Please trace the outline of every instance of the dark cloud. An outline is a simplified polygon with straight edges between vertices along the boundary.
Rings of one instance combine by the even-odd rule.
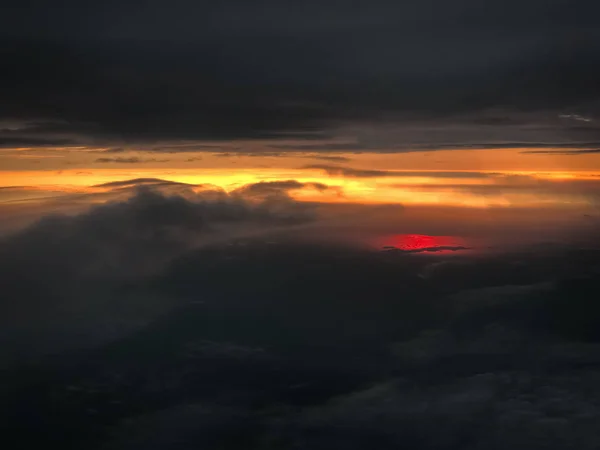
[[[461,172],[445,171],[441,172],[403,171],[369,170],[349,168],[348,167],[328,165],[310,165],[303,167],[306,169],[317,169],[322,170],[330,176],[340,176],[354,178],[390,177],[425,177],[448,178],[486,178],[496,175],[491,173],[479,172]]]
[[[339,151],[344,152],[382,149],[385,147],[377,147],[375,146],[371,147],[367,145],[356,143],[322,143],[320,144],[298,144],[294,145],[286,144],[271,145],[271,147],[283,150],[310,151]]]
[[[150,294],[162,297],[173,309],[150,324],[97,348],[47,360],[39,365],[3,372],[1,415],[8,436],[29,447],[45,442],[80,449],[86,441],[112,450],[164,448],[176,442],[184,448],[234,448],[253,442],[256,448],[330,449],[334,447],[395,449],[410,444],[411,448],[457,449],[466,441],[476,448],[515,448],[562,449],[575,439],[593,449],[598,435],[598,366],[600,355],[597,340],[598,310],[592,305],[597,297],[598,279],[571,276],[598,256],[597,251],[585,256],[562,251],[531,256],[514,254],[474,259],[425,255],[386,254],[334,246],[269,238],[236,240],[183,252],[148,280],[128,285],[124,292],[137,293],[147,303]],[[414,273],[442,260],[455,270],[448,278],[420,279]],[[118,301],[131,303],[120,288]]]
[[[244,151],[226,151],[228,152],[214,153],[213,156],[226,158],[231,157],[274,157],[287,156],[286,154],[281,152],[261,151],[256,152]]]
[[[234,192],[244,195],[255,196],[265,196],[285,194],[286,195],[290,191],[306,188],[311,188],[320,191],[325,191],[332,188],[325,184],[313,182],[311,183],[302,183],[295,180],[288,180],[284,181],[260,182],[248,185],[238,189]]]
[[[0,243],[0,285],[4,293],[2,302],[4,362],[14,350],[24,356],[78,344],[68,337],[81,332],[81,345],[100,337],[106,339],[106,326],[126,329],[156,313],[156,296],[152,294],[136,300],[128,296],[126,286],[160,270],[170,259],[199,245],[226,240],[236,236],[264,234],[282,227],[305,224],[315,219],[311,206],[297,204],[288,197],[264,200],[239,193],[229,195],[222,191],[206,189],[196,193],[190,190],[161,193],[160,189],[183,185],[151,179],[140,179],[109,184],[103,187],[121,188],[138,187],[129,198],[108,202],[73,216],[61,215],[45,217],[25,230],[3,237]],[[21,332],[31,341],[15,348],[8,343]],[[113,314],[122,318],[110,325],[106,320]]]
[[[109,158],[103,157],[105,158],[99,158],[94,161],[97,163],[116,163],[135,164],[140,163],[163,162],[168,162],[169,160],[164,159],[160,160],[152,158],[153,159],[144,159],[137,157],[125,157]]]
[[[292,439],[298,449],[325,449],[330,442],[344,443],[344,448],[359,449],[375,441],[380,449],[391,449],[408,445],[416,449],[436,448],[441,449],[462,448],[465,441],[482,448],[490,446],[501,449],[520,447],[544,449],[561,449],[575,438],[591,449],[598,435],[595,429],[597,410],[593,402],[586,399],[585,389],[591,389],[591,398],[597,398],[598,392],[593,386],[593,379],[597,372],[591,370],[568,381],[559,375],[541,374],[534,382],[528,372],[514,371],[475,374],[454,378],[438,385],[425,386],[401,379],[392,380],[343,396],[320,408],[306,409],[296,416],[288,417],[283,425],[276,421],[275,433],[281,440]],[[561,402],[569,402],[569,408],[555,408]],[[584,415],[595,424],[585,425]],[[439,426],[436,434],[430,431]]]
[[[330,144],[292,145],[271,145],[271,147],[283,150],[322,152],[353,152],[358,153],[367,152],[386,153],[419,152],[443,150],[476,149],[486,150],[495,149],[543,148],[564,148],[564,151],[541,150],[524,151],[521,153],[560,154],[573,154],[596,153],[598,149],[588,148],[599,144],[596,142],[554,142],[550,141],[544,142],[533,142],[529,141],[496,143],[490,142],[484,142],[474,143],[467,140],[471,132],[479,132],[474,129],[470,132],[466,131],[462,136],[464,140],[458,140],[454,143],[438,143],[432,142],[424,144],[420,142],[412,144],[380,144],[376,145],[364,144]],[[503,132],[510,133],[510,129]]]
[[[346,162],[350,162],[351,158],[339,156],[318,155],[313,155],[315,156],[307,156],[313,159],[323,160],[333,162],[339,162],[341,163]]]
[[[469,249],[468,247],[460,246],[436,246],[434,247],[428,247],[416,249],[403,249],[392,247],[387,247],[383,250],[388,251],[407,253],[426,253],[449,252],[453,252],[465,250]]]
[[[566,150],[562,151],[550,150],[535,150],[522,152],[522,153],[531,154],[555,155],[578,155],[591,154],[600,153],[600,149],[576,149],[574,150]]]
[[[364,448],[424,448],[454,449],[469,441],[476,448],[565,448],[576,438],[593,449],[598,432],[599,286],[597,235],[576,244],[544,245],[503,252],[420,252],[382,252],[332,240],[326,221],[285,194],[299,188],[328,189],[323,185],[288,180],[253,184],[230,194],[156,179],[137,179],[104,184],[112,196],[131,186],[136,194],[93,207],[76,215],[48,217],[0,242],[2,384],[0,388],[0,418],[6,429],[3,437],[28,447],[132,449],[169,448],[175,441],[183,448],[295,448],[299,449]],[[356,207],[354,216],[340,215],[345,226],[361,228],[360,219],[371,220],[379,207]],[[509,228],[502,223],[493,228],[504,235]],[[408,226],[422,229],[431,219]],[[524,227],[522,214],[517,215],[520,233]],[[405,219],[386,224],[397,229]],[[16,367],[12,363],[19,360],[31,363]],[[41,359],[32,356],[56,352]]]
[[[331,176],[340,176],[361,178],[393,176],[394,172],[390,171],[378,170],[370,170],[356,169],[338,166],[324,165],[309,165],[304,167],[306,169],[318,169],[322,170]]]
[[[352,159],[345,157],[339,156],[312,154],[298,153],[297,151],[302,149],[297,149],[293,146],[282,146],[280,148],[294,151],[287,152],[283,151],[279,152],[269,151],[241,151],[231,152],[231,151],[216,153],[212,156],[223,157],[298,157],[336,162],[348,162]],[[279,146],[270,146],[269,147],[275,148]]]
[[[521,118],[525,111],[561,116],[562,126],[547,132],[550,141],[584,141],[583,136],[598,135],[596,118],[600,93],[596,82],[600,68],[597,25],[598,7],[594,0],[579,0],[576,6],[563,1],[549,3],[536,0],[499,2],[483,10],[473,1],[450,5],[440,0],[399,4],[386,0],[348,5],[337,2],[306,1],[300,6],[266,0],[252,10],[237,0],[211,5],[182,0],[168,6],[153,0],[142,9],[116,2],[64,4],[65,14],[39,1],[9,8],[1,19],[2,60],[7,69],[2,72],[0,117],[7,120],[55,124],[52,128],[21,130],[21,138],[66,139],[79,145],[120,146],[134,144],[173,146],[182,141],[246,139],[319,138],[343,125],[388,122],[431,124],[448,117],[457,117],[460,124],[481,122],[454,145],[476,141],[482,127],[495,128],[507,142],[535,123]],[[504,111],[498,119],[481,118],[490,108]]]
[[[41,138],[22,136],[2,136],[2,131],[0,131],[0,147],[6,148],[33,147],[63,147],[76,145],[76,142],[70,139],[66,139],[47,137],[49,138],[39,137]]]
[[[128,187],[144,185],[159,185],[196,186],[196,185],[166,180],[155,178],[140,178],[128,180],[104,183],[93,186],[96,187],[104,187],[113,188]]]

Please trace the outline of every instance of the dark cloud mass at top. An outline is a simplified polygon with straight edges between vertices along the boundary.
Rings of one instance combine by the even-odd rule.
[[[472,122],[482,110],[501,109],[486,125],[501,129],[508,123],[530,123],[518,114],[524,111],[564,116],[564,131],[559,130],[567,142],[598,140],[597,123],[583,120],[598,114],[600,62],[599,7],[594,0],[565,1],[517,0],[486,2],[449,2],[441,0],[398,2],[383,0],[364,2],[266,0],[250,5],[240,1],[196,2],[189,0],[170,2],[73,2],[9,2],[0,15],[0,56],[4,68],[0,77],[0,117],[35,125],[0,133],[0,141],[33,145],[71,142],[75,145],[151,143],[187,140],[250,138],[275,139],[284,137],[309,138],[343,124],[390,120],[395,123],[429,122],[458,115]]]

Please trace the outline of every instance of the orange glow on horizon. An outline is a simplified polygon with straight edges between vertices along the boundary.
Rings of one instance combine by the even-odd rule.
[[[290,191],[291,196],[300,201],[338,203],[389,204],[455,206],[477,208],[500,207],[532,207],[550,205],[565,207],[589,205],[590,200],[585,194],[570,188],[569,183],[586,181],[600,183],[600,171],[497,171],[457,170],[386,170],[381,176],[351,177],[340,175],[332,176],[317,168],[248,167],[232,168],[179,168],[167,169],[142,166],[129,169],[113,168],[70,169],[58,171],[43,170],[31,171],[2,171],[2,187],[22,187],[40,192],[40,197],[47,191],[70,193],[82,193],[97,192],[100,184],[139,178],[154,178],[195,185],[213,185],[230,192],[245,185],[262,182],[293,180],[303,183],[319,183],[332,189],[317,189],[309,187]],[[547,191],[538,188],[540,182],[549,187]],[[0,203],[8,200],[0,191]],[[9,201],[16,201],[13,194]],[[511,189],[506,190],[507,183]]]

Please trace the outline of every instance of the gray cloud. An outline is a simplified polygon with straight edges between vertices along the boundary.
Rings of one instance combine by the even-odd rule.
[[[196,185],[166,180],[155,178],[138,178],[129,180],[119,181],[104,183],[93,186],[96,187],[106,187],[110,188],[131,187],[143,185],[163,186],[165,185],[188,186],[196,186]]]
[[[507,141],[513,141],[537,123],[522,119],[525,112],[548,114],[563,124],[546,132],[549,141],[583,141],[585,136],[599,135],[594,120],[598,113],[598,8],[593,0],[580,0],[575,7],[562,1],[550,4],[537,0],[498,2],[483,11],[470,0],[459,5],[436,0],[398,4],[387,0],[352,5],[308,0],[301,7],[265,0],[253,11],[236,0],[226,0],[208,11],[197,3],[183,0],[165,9],[158,0],[148,3],[143,11],[112,1],[99,4],[66,2],[64,14],[37,1],[26,8],[12,8],[1,18],[4,70],[0,86],[0,119],[46,124],[19,131],[18,139],[65,139],[77,145],[118,147],[136,144],[163,148],[191,141],[245,139],[321,139],[341,126],[386,122],[436,124],[450,117],[474,126],[460,141],[445,141],[453,145],[480,141],[491,126]],[[488,111],[503,108],[502,116],[494,120],[484,117]],[[561,119],[558,115],[586,118],[592,121]]]
[[[171,259],[196,247],[247,235],[261,235],[282,228],[311,222],[315,217],[311,206],[296,204],[289,197],[263,200],[240,192],[230,195],[222,191],[206,189],[195,194],[192,190],[161,193],[160,189],[182,185],[153,179],[139,179],[103,185],[112,188],[136,187],[132,197],[107,202],[75,215],[58,215],[44,217],[32,226],[0,239],[0,286],[3,290],[2,313],[3,331],[0,335],[4,349],[1,361],[15,357],[52,351],[75,345],[85,345],[97,339],[105,340],[113,333],[125,332],[148,320],[169,305],[157,301],[155,294],[149,293],[144,299],[121,292],[122,286],[135,285],[145,278],[160,271]],[[76,343],[71,341],[72,335],[82,334]]]
[[[328,143],[315,144],[299,144],[293,145],[285,144],[271,145],[272,148],[283,150],[310,151],[339,151],[344,152],[382,149],[384,147],[371,146],[355,143]]]
[[[49,137],[40,137],[40,138],[24,136],[3,136],[4,132],[0,131],[0,147],[4,148],[35,147],[64,147],[77,145],[76,141],[69,139],[65,139]]]
[[[405,135],[402,144],[395,143],[393,136],[386,139],[386,130],[381,131],[382,136],[378,136],[377,129],[371,130],[372,138],[378,140],[382,137],[383,142],[343,143],[299,144],[280,144],[270,145],[271,148],[293,151],[328,152],[348,152],[361,153],[365,152],[384,153],[397,153],[420,152],[451,150],[482,150],[505,149],[534,148],[556,148],[565,150],[556,154],[596,153],[596,149],[590,147],[598,146],[599,142],[573,141],[569,142],[553,141],[552,139],[561,139],[560,135],[563,130],[538,130],[538,133],[547,134],[547,140],[543,142],[535,141],[507,141],[503,139],[498,139],[502,142],[486,141],[473,141],[472,136],[486,132],[476,127],[465,128],[458,133],[454,130],[442,130],[438,132],[444,140],[451,136],[456,142],[438,142],[434,136],[426,137],[437,126],[433,123],[430,129],[414,130],[409,127],[405,129],[408,133],[417,134],[412,138]],[[509,128],[497,127],[494,134],[507,136],[521,134],[521,131]],[[521,153],[552,153],[553,151],[543,150],[524,151]],[[404,126],[400,124],[399,129],[404,130]],[[393,134],[402,134],[401,130]],[[417,136],[420,132],[423,136]]]
[[[437,172],[415,171],[399,171],[371,170],[357,169],[340,166],[326,165],[309,165],[304,167],[306,169],[317,169],[322,170],[330,176],[339,176],[355,178],[391,177],[396,177],[400,178],[407,177],[426,177],[449,178],[487,178],[495,175],[483,172],[467,172],[449,171]]]
[[[21,442],[58,441],[66,436],[77,445],[91,438],[111,449],[163,447],[176,440],[192,447],[220,448],[231,443],[231,433],[247,442],[248,435],[268,446],[275,442],[299,449],[327,449],[334,445],[359,450],[376,442],[379,449],[394,449],[410,444],[412,448],[456,449],[467,441],[478,447],[562,449],[575,439],[592,449],[598,436],[598,344],[577,342],[580,336],[562,332],[571,326],[556,329],[549,319],[569,314],[573,298],[577,313],[564,321],[573,324],[583,313],[595,317],[584,327],[591,331],[599,316],[587,309],[595,299],[598,279],[538,284],[526,273],[540,268],[529,260],[511,275],[510,262],[524,255],[504,255],[492,266],[487,258],[465,261],[449,295],[438,281],[418,282],[413,271],[438,259],[440,255],[392,255],[310,244],[242,242],[193,250],[172,261],[165,270],[141,287],[142,293],[157,292],[182,306],[136,332],[101,347],[66,358],[53,358],[45,366],[4,373],[4,385],[10,392],[1,404],[9,437],[21,435]],[[540,258],[550,267],[568,254]],[[36,408],[38,420],[30,421],[30,410],[16,408],[20,404]],[[110,419],[115,424],[98,432],[98,422]],[[501,283],[524,275],[522,286]],[[74,418],[78,418],[78,429],[71,429]],[[567,263],[585,264],[576,257]],[[343,322],[343,330],[331,326]]]
[[[190,447],[214,449],[256,442],[258,446],[308,449],[353,448],[460,448],[465,441],[475,448],[566,448],[574,440],[594,449],[598,434],[598,298],[597,239],[589,239],[586,246],[544,246],[494,254],[414,254],[380,252],[331,243],[321,227],[306,229],[310,239],[293,231],[311,217],[300,205],[285,203],[297,216],[257,197],[213,191],[168,196],[160,180],[141,179],[107,186],[155,185],[155,192],[144,189],[128,200],[97,206],[78,216],[51,217],[0,242],[0,263],[2,364],[12,349],[22,359],[30,352],[90,344],[89,334],[97,334],[94,348],[45,358],[36,364],[3,371],[0,410],[7,436],[29,448],[68,441],[77,449],[90,442],[111,450],[170,446],[174,441]],[[284,193],[304,185],[291,180],[248,187],[247,191]],[[419,276],[433,264],[438,264],[426,280]],[[207,237],[206,245],[191,245],[197,237]],[[376,209],[364,208],[359,216],[368,218]],[[254,228],[257,234],[234,234]],[[494,230],[507,231],[503,223]]]
[[[591,154],[600,153],[600,149],[576,149],[572,150],[565,150],[561,151],[551,150],[547,151],[539,150],[524,151],[523,153],[529,154],[560,155],[578,155]]]
[[[462,184],[446,184],[435,187],[442,191],[457,191],[484,196],[503,196],[507,201],[514,195],[534,195],[540,198],[546,197],[552,201],[556,201],[561,197],[570,202],[574,200],[587,203],[591,206],[598,202],[599,197],[600,181],[595,179],[569,180],[564,180],[560,182],[523,175],[511,176],[489,173],[489,177],[493,183],[468,185]],[[427,191],[432,189],[431,185],[423,184],[419,185],[411,184],[412,185],[394,183],[393,186],[399,188],[421,189]]]
[[[160,160],[152,158],[153,159],[144,159],[137,157],[125,157],[109,158],[103,157],[105,158],[98,158],[94,161],[97,163],[112,163],[135,164],[141,163],[162,162],[168,162],[169,160],[164,159]]]
[[[302,183],[295,180],[288,180],[284,181],[260,182],[248,185],[238,189],[233,192],[243,195],[255,196],[287,194],[288,191],[296,190],[304,188],[312,188],[322,192],[331,189],[328,185],[321,183]]]
[[[350,162],[352,158],[338,156],[320,155],[316,155],[312,156],[306,156],[313,159],[322,160],[333,162]]]
[[[392,247],[386,247],[383,251],[390,252],[413,253],[429,253],[450,252],[454,252],[466,250],[470,250],[468,247],[460,246],[437,246],[433,247],[429,247],[414,249],[403,249]]]

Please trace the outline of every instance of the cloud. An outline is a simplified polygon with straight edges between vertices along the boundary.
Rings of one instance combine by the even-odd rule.
[[[562,114],[558,117],[565,119],[572,119],[578,121],[588,122],[592,122],[594,120],[593,119],[576,114]]]
[[[116,158],[99,158],[94,161],[97,163],[123,163],[132,164],[143,163],[162,162],[166,162],[170,161],[165,159],[161,160],[154,159],[144,159],[137,157],[118,157]]]
[[[308,188],[314,189],[321,192],[331,189],[335,189],[327,185],[322,183],[311,182],[307,183],[302,183],[295,180],[288,180],[284,181],[273,181],[269,182],[265,181],[247,185],[233,192],[243,195],[252,196],[268,196],[286,194],[290,191]]]
[[[144,185],[171,185],[196,186],[196,185],[160,179],[158,178],[139,178],[135,179],[119,181],[98,184],[93,187],[102,187],[113,188],[128,187]]]
[[[313,159],[323,160],[333,162],[350,162],[352,158],[337,156],[319,155],[316,155],[312,156],[306,156]]]
[[[123,153],[127,151],[127,149],[122,147],[111,147],[113,148],[109,148],[102,151],[104,153]]]
[[[7,148],[37,147],[64,147],[78,145],[72,140],[68,139],[54,138],[50,137],[46,138],[40,138],[23,136],[19,137],[2,136],[0,131],[0,147]]]
[[[380,177],[392,176],[395,173],[391,171],[375,170],[370,170],[356,169],[338,166],[326,165],[310,165],[302,167],[305,169],[317,169],[322,170],[331,176],[340,176],[361,178]]]
[[[259,11],[250,11],[237,0],[227,0],[207,14],[200,6],[184,0],[165,12],[155,1],[143,11],[129,10],[111,1],[81,9],[70,0],[66,17],[39,2],[26,11],[17,8],[2,15],[3,60],[9,69],[2,73],[0,117],[4,122],[52,122],[55,126],[20,131],[29,138],[42,132],[44,139],[61,136],[80,145],[105,144],[116,147],[135,144],[171,146],[179,142],[247,139],[316,138],[347,124],[356,125],[383,121],[437,123],[443,117],[470,116],[469,124],[488,111],[503,108],[503,119],[482,121],[502,127],[524,112],[542,112],[566,124],[560,131],[580,137],[598,132],[567,129],[570,123],[593,127],[595,122],[559,119],[558,114],[573,114],[585,118],[597,116],[599,93],[596,82],[600,67],[597,26],[598,6],[593,0],[580,0],[576,9],[562,2],[549,5],[538,0],[508,1],[504,10],[497,4],[474,15],[471,3],[450,6],[441,0],[401,5],[385,0],[357,6],[311,0],[286,11],[273,0],[266,0]],[[476,127],[466,135],[480,135],[486,132]],[[505,141],[519,130],[505,130]]]
[[[365,152],[382,153],[401,153],[458,150],[480,150],[538,148],[563,148],[565,152],[596,152],[592,147],[597,146],[600,142],[596,141],[589,142],[578,140],[567,142],[557,141],[552,139],[562,139],[560,134],[566,130],[553,130],[544,130],[540,128],[537,132],[546,133],[548,140],[543,142],[531,141],[507,141],[501,138],[498,143],[491,139],[487,141],[472,141],[473,136],[487,131],[477,127],[467,128],[457,125],[458,130],[441,130],[442,139],[454,139],[456,142],[441,142],[433,136],[425,137],[437,128],[435,123],[431,123],[429,129],[416,130],[402,124],[398,124],[398,134],[409,133],[416,134],[422,132],[422,136],[414,135],[414,141],[405,135],[403,139],[404,143],[398,144],[395,140],[388,140],[385,129],[379,131],[374,128],[371,132],[374,138],[383,140],[383,142],[345,143],[297,144],[278,144],[269,146],[280,150],[308,152],[348,152],[361,153]],[[496,127],[494,134],[507,136],[522,134],[519,129]],[[520,153],[541,153],[552,152],[552,150],[528,150]],[[525,126],[527,122],[523,122],[519,128]]]
[[[62,190],[64,189],[50,187],[28,186],[7,186],[3,187],[0,187],[0,202],[3,203],[17,202],[29,199],[40,199],[40,198],[48,200],[54,197],[66,196],[73,193],[68,189]],[[11,218],[11,214],[7,211],[6,216],[7,221]]]
[[[362,448],[361,442],[380,442],[379,448],[396,448],[408,443],[415,448],[458,448],[465,439],[481,449],[493,445],[508,449],[523,446],[539,445],[543,448],[560,449],[576,436],[592,446],[598,435],[593,425],[585,426],[585,421],[599,413],[583,386],[592,386],[597,373],[598,345],[556,342],[556,330],[541,329],[550,311],[556,325],[560,324],[560,313],[553,304],[559,302],[576,324],[594,295],[580,296],[586,288],[598,289],[597,280],[573,279],[567,282],[497,287],[459,293],[446,301],[464,306],[463,300],[469,299],[469,306],[454,317],[457,321],[444,330],[431,330],[395,346],[394,351],[403,362],[396,368],[400,375],[337,397],[325,403],[275,421],[275,434],[282,440],[293,440],[298,448],[326,448],[330,442],[344,442],[346,448]],[[569,290],[576,288],[576,297],[583,302],[573,309],[569,308]],[[599,316],[594,308],[590,320],[584,320],[586,330],[591,331]],[[445,423],[441,433],[431,434],[431,429],[441,422]],[[407,371],[401,367],[409,362],[420,368]],[[598,398],[600,391],[593,389],[592,399]]]
[[[154,190],[142,189],[129,199],[93,207],[83,214],[49,218],[0,242],[1,329],[3,360],[12,349],[21,359],[34,350],[63,350],[69,345],[87,346],[96,333],[95,347],[44,358],[36,364],[3,371],[1,412],[9,437],[32,449],[39,443],[71,442],[76,448],[90,442],[111,450],[172,446],[173,441],[192,448],[226,448],[254,442],[259,447],[291,447],[301,449],[424,448],[457,449],[467,442],[475,448],[566,448],[575,440],[593,449],[598,435],[598,307],[598,275],[580,276],[599,260],[591,238],[585,248],[569,245],[470,255],[383,253],[353,245],[335,245],[322,224],[288,198],[286,205],[297,213],[294,221],[275,204],[244,192],[284,194],[305,185],[293,180],[259,183],[234,193],[207,190],[174,196],[161,192],[161,180],[141,179],[107,186],[152,185]],[[418,276],[432,264],[438,264],[427,281]],[[375,209],[365,207],[357,215],[368,220]],[[363,226],[344,216],[345,226]],[[495,231],[504,233],[507,227],[500,222]]]
[[[572,377],[542,373],[535,381],[529,372],[509,371],[497,373],[483,373],[451,378],[437,384],[412,383],[402,379],[385,380],[375,385],[338,398],[323,407],[302,410],[301,414],[288,416],[287,420],[273,420],[277,437],[283,441],[293,441],[300,449],[325,448],[330,442],[343,443],[347,449],[362,449],[365,442],[378,442],[378,448],[391,449],[408,445],[412,448],[434,448],[443,449],[460,448],[467,439],[472,445],[483,448],[491,446],[502,449],[519,447],[557,449],[563,448],[573,439],[579,439],[591,448],[599,435],[591,423],[598,411],[592,400],[586,399],[585,389],[578,382],[590,387],[594,372]],[[593,399],[599,394],[593,389]],[[438,426],[437,433],[430,431]]]
[[[137,326],[169,306],[158,301],[155,292],[129,294],[126,285],[134,286],[161,270],[172,259],[198,246],[221,242],[237,237],[267,234],[283,228],[309,223],[316,217],[310,206],[296,203],[290,198],[265,200],[239,192],[231,195],[219,190],[183,191],[174,195],[158,190],[173,184],[159,180],[141,179],[103,185],[114,188],[138,186],[133,196],[95,206],[79,214],[47,216],[28,228],[0,239],[0,285],[4,294],[1,305],[3,328],[1,336],[5,350],[0,361],[12,357],[6,353],[14,351],[23,356],[101,340]],[[76,343],[70,338],[77,333],[82,334]],[[14,337],[21,334],[27,337],[25,341]]]
[[[572,150],[564,150],[560,151],[554,150],[533,150],[521,152],[521,153],[530,154],[554,155],[578,155],[593,154],[600,153],[600,149],[574,149]]]
[[[356,169],[347,167],[330,165],[310,165],[302,167],[305,169],[314,169],[323,170],[328,176],[339,176],[353,178],[366,178],[389,177],[424,177],[447,178],[486,178],[494,175],[483,172],[468,172],[446,171],[397,171]]]
[[[383,251],[390,252],[413,253],[425,253],[448,252],[453,252],[465,250],[469,250],[469,247],[459,246],[438,246],[434,247],[428,247],[416,249],[403,249],[392,247],[386,247]]]
[[[325,142],[318,144],[297,144],[293,145],[289,144],[283,144],[271,145],[272,148],[283,150],[308,151],[344,151],[342,152],[351,151],[362,151],[372,149],[384,148],[382,147],[369,147],[368,145],[353,143],[329,143]]]
[[[299,157],[304,158],[337,162],[347,162],[352,160],[346,157],[338,156],[311,154],[299,153],[295,151],[293,152],[284,152],[262,151],[239,151],[233,152],[227,151],[229,152],[216,153],[212,156],[223,157],[295,157]],[[296,147],[290,146],[290,150]],[[269,146],[273,148],[277,146]]]
[[[473,195],[485,197],[498,197],[508,202],[517,201],[519,197],[523,198],[530,197],[533,203],[547,201],[555,202],[559,201],[576,202],[585,205],[593,206],[598,201],[598,190],[600,186],[600,180],[591,178],[585,179],[568,179],[557,181],[550,178],[544,178],[545,174],[539,172],[537,176],[519,175],[513,175],[497,173],[489,173],[480,178],[487,178],[486,183],[469,184],[447,183],[435,187],[436,191],[463,192]],[[431,184],[411,184],[393,183],[389,186],[402,189],[422,190],[426,192],[432,189]]]

